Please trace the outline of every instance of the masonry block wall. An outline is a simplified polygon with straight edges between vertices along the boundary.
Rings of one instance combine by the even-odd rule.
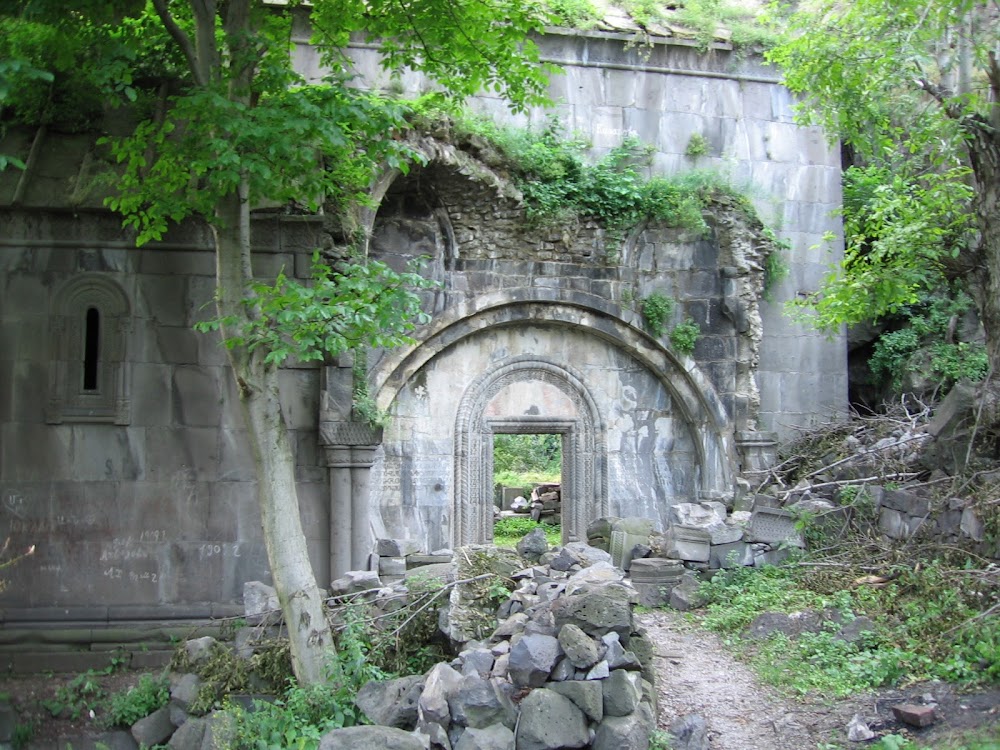
[[[433,318],[412,347],[369,355],[369,387],[393,418],[380,441],[350,421],[348,362],[289,368],[282,374],[288,418],[296,436],[301,511],[319,581],[363,560],[366,544],[340,555],[343,501],[362,540],[384,535],[414,538],[428,551],[490,536],[492,435],[508,432],[551,432],[563,436],[566,538],[575,538],[598,513],[663,518],[670,503],[701,497],[729,498],[743,457],[738,444],[741,431],[784,430],[845,406],[846,360],[842,340],[828,340],[783,318],[780,304],[818,281],[829,258],[811,247],[839,224],[829,213],[840,201],[838,159],[819,134],[791,123],[791,101],[771,70],[721,49],[705,55],[690,47],[658,43],[639,51],[615,35],[551,35],[541,40],[547,57],[566,65],[552,83],[556,109],[511,116],[499,100],[482,96],[471,104],[480,111],[513,123],[540,125],[552,116],[591,138],[598,155],[633,134],[655,146],[651,174],[670,174],[693,168],[721,169],[748,188],[760,212],[790,244],[790,274],[767,301],[760,300],[757,228],[738,228],[722,206],[705,237],[649,225],[616,245],[585,221],[568,233],[545,234],[523,226],[523,209],[490,182],[457,169],[446,144],[424,143],[433,159],[409,179],[388,179],[370,223],[372,253],[397,265],[419,254],[432,258],[427,271],[443,284],[426,299]],[[237,612],[244,580],[269,580],[241,414],[218,340],[190,327],[211,314],[214,263],[204,227],[180,226],[163,241],[138,250],[118,219],[101,207],[101,186],[86,188],[93,139],[51,135],[24,191],[10,170],[0,178],[0,530],[16,546],[38,545],[35,557],[6,573],[12,584],[0,600],[4,628],[55,621],[99,624],[147,619],[194,618]],[[285,271],[306,277],[313,248],[329,244],[321,218],[261,214],[254,219],[255,262],[262,277]],[[679,355],[644,329],[635,302],[656,290],[677,298],[675,321],[691,315],[703,330],[692,357]],[[420,92],[428,86],[416,76],[383,77],[361,47],[353,50],[369,85]],[[95,335],[115,346],[108,366],[88,366],[87,343]],[[3,151],[24,156],[33,133],[10,131]],[[343,469],[357,496],[335,497],[331,475]],[[684,155],[694,134],[706,138],[707,155]],[[316,55],[303,43],[297,51],[302,69],[311,71]],[[96,379],[102,388],[71,391],[80,378]]]

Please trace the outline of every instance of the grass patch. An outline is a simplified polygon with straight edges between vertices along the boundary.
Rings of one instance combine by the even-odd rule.
[[[536,522],[530,518],[505,517],[495,522],[494,527],[494,544],[499,547],[514,549],[521,538],[536,528],[542,529],[550,546],[561,545],[561,525],[542,522]]]
[[[717,632],[755,667],[763,680],[789,693],[842,697],[871,689],[917,680],[937,679],[969,686],[1000,682],[1000,623],[996,617],[978,617],[1000,597],[989,581],[940,561],[931,561],[898,573],[897,579],[879,588],[853,584],[859,572],[848,568],[833,574],[795,563],[784,566],[734,570],[719,574],[702,588],[710,601],[701,619],[703,626]],[[832,620],[819,631],[790,638],[778,632],[763,640],[749,640],[743,633],[754,618],[765,612],[800,612],[804,610],[837,615],[843,622],[863,615],[874,621],[874,628],[857,641],[849,642],[836,637],[840,626]]]

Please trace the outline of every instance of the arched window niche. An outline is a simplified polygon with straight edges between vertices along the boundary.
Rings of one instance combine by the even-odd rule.
[[[130,385],[127,364],[127,343],[131,320],[128,300],[122,288],[114,281],[102,275],[85,274],[74,278],[60,288],[54,298],[51,319],[51,352],[49,383],[49,399],[46,417],[47,423],[80,422],[107,423],[125,425],[130,423]]]

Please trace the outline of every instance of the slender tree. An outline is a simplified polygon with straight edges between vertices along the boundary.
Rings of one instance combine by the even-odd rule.
[[[994,0],[816,0],[799,4],[796,11],[785,17],[786,8],[775,6],[787,31],[785,41],[769,53],[769,59],[781,67],[787,86],[804,97],[798,113],[804,121],[820,123],[854,150],[864,166],[851,173],[844,264],[808,302],[822,328],[877,318],[893,312],[949,278],[962,280],[976,304],[984,327],[991,372],[1000,371],[1000,66],[997,59],[1000,35],[1000,5]]]
[[[342,208],[361,197],[379,163],[404,169],[412,156],[394,135],[404,125],[402,107],[352,86],[353,68],[346,44],[358,35],[377,47],[387,70],[417,69],[437,81],[445,95],[461,98],[486,88],[506,95],[515,108],[542,101],[547,77],[528,34],[542,30],[545,18],[536,4],[514,0],[314,0],[310,3],[267,3],[256,0],[152,0],[150,5],[83,4],[76,10],[38,0],[4,0],[0,5],[8,49],[0,58],[14,59],[15,49],[32,48],[39,69],[47,59],[67,62],[67,51],[52,45],[73,45],[65,75],[85,76],[102,95],[126,102],[140,98],[143,86],[156,88],[161,99],[127,136],[108,140],[122,171],[111,205],[137,233],[139,244],[160,237],[171,223],[198,216],[211,226],[216,258],[216,321],[227,347],[253,451],[265,541],[274,582],[289,630],[295,674],[301,683],[322,682],[333,644],[299,518],[293,455],[278,387],[278,367],[289,356],[314,359],[358,347],[397,344],[420,315],[417,297],[408,288],[420,281],[362,258],[330,267],[317,261],[315,282],[303,286],[282,275],[271,285],[255,278],[251,248],[251,208],[263,201],[314,208],[333,202]],[[321,83],[309,83],[292,67],[292,29],[307,23],[328,75]]]

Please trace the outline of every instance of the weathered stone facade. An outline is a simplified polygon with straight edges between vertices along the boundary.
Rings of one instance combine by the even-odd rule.
[[[352,361],[289,368],[283,373],[288,419],[296,437],[300,506],[319,580],[365,566],[375,537],[412,538],[426,551],[490,538],[492,445],[494,433],[559,433],[564,444],[563,520],[568,542],[582,537],[588,523],[601,515],[641,516],[665,522],[672,503],[731,498],[740,464],[754,464],[774,432],[842,407],[847,396],[843,342],[826,340],[781,318],[780,302],[816,284],[826,265],[812,246],[838,225],[828,214],[840,201],[838,157],[817,132],[792,125],[789,97],[770,70],[721,50],[704,55],[689,47],[655,44],[644,58],[613,35],[551,36],[542,40],[547,57],[568,63],[552,82],[556,118],[590,136],[599,155],[632,133],[654,145],[652,174],[669,174],[694,167],[725,169],[737,183],[752,183],[757,207],[791,244],[789,277],[773,290],[774,304],[761,300],[764,234],[731,205],[719,203],[706,238],[650,224],[617,242],[586,221],[543,231],[526,225],[516,191],[475,153],[427,136],[416,143],[430,161],[405,177],[387,173],[373,191],[378,207],[362,215],[372,254],[395,265],[426,254],[427,273],[442,283],[426,300],[433,317],[411,348],[369,354],[369,388],[392,422],[381,434],[351,420]],[[35,557],[12,571],[2,610],[6,630],[51,619],[91,623],[152,618],[198,618],[237,610],[244,580],[268,580],[247,443],[235,394],[217,339],[191,331],[191,324],[211,315],[214,264],[206,232],[195,226],[180,227],[163,241],[138,250],[86,181],[95,154],[92,139],[49,137],[27,181],[8,171],[0,181],[0,533],[39,547]],[[312,249],[329,243],[323,218],[260,214],[253,225],[257,273],[307,276]],[[644,330],[636,302],[656,290],[678,300],[673,323],[690,316],[703,331],[691,356],[679,355]],[[548,112],[511,117],[494,98],[482,97],[473,106],[498,117],[539,124]],[[97,335],[110,347],[101,367],[87,371],[86,341]],[[695,132],[707,138],[710,154],[692,159],[683,152]],[[12,133],[4,147],[10,153],[29,148],[31,134]],[[372,85],[381,85],[364,48],[355,52]],[[421,81],[402,76],[403,88],[422,90]],[[311,52],[300,47],[301,65],[310,70]],[[77,388],[82,377],[99,388]]]

